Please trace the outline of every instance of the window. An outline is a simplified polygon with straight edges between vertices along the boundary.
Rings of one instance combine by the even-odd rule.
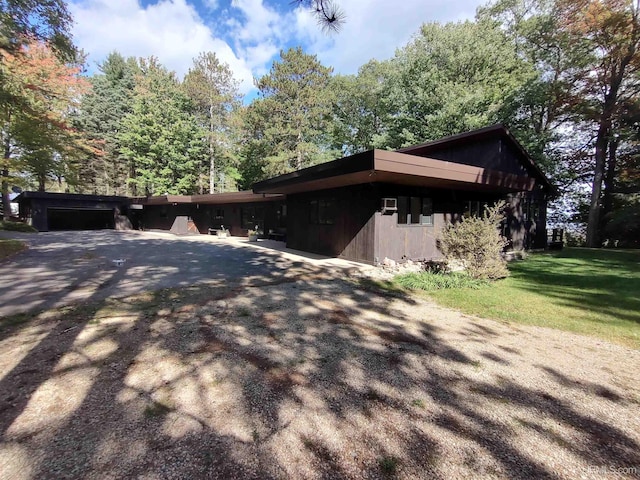
[[[486,207],[489,206],[489,202],[477,201],[469,201],[465,203],[465,208],[463,213],[464,217],[480,217],[484,218],[486,211]]]
[[[335,222],[335,203],[334,199],[322,199],[318,200],[311,200],[309,207],[309,224],[328,225],[333,225]]]
[[[421,197],[398,197],[398,225],[433,225],[433,206],[431,198]]]
[[[258,206],[254,207],[245,207],[241,208],[241,227],[244,229],[255,229],[257,225],[259,230],[263,229],[263,207]]]
[[[223,220],[224,218],[224,209],[219,208],[215,210],[214,217],[215,220]]]
[[[277,210],[277,223],[278,227],[286,227],[287,208],[286,204],[282,204],[284,205],[279,206]]]

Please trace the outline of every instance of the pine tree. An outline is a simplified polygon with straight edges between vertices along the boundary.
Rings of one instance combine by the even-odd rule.
[[[118,135],[122,128],[122,119],[132,111],[136,73],[140,71],[134,58],[125,59],[119,52],[112,52],[99,68],[100,72],[89,79],[93,87],[90,93],[83,97],[79,113],[75,117],[75,125],[86,133],[100,147],[98,154],[83,158],[80,165],[79,180],[84,191],[97,194],[122,195],[127,193],[128,163],[121,153]]]
[[[281,60],[274,62],[269,73],[256,82],[261,97],[251,104],[246,114],[248,136],[245,149],[246,160],[250,163],[261,162],[260,158],[252,157],[253,153],[266,154],[262,166],[262,176],[275,176],[335,158],[340,153],[330,148],[330,139],[327,133],[331,115],[332,96],[329,87],[332,69],[321,64],[314,55],[307,55],[300,47],[281,52]],[[245,166],[245,172],[249,169]]]
[[[190,113],[193,107],[190,101],[181,88],[174,74],[158,63],[157,59],[152,58],[140,60],[140,72],[136,78],[135,94],[132,111],[122,120],[122,129],[117,136],[123,157],[129,161],[130,173],[129,182],[132,188],[132,193],[137,195],[192,194],[197,192],[199,167],[205,155],[205,144],[206,132],[197,123],[196,119]]]
[[[214,52],[202,53],[194,59],[194,64],[185,77],[183,84],[184,89],[194,104],[196,117],[207,133],[208,163],[205,167],[208,171],[209,187],[209,193],[222,192],[229,188],[238,178],[237,161],[232,143],[232,118],[239,105],[238,83],[234,78],[230,67],[225,63],[221,63]]]

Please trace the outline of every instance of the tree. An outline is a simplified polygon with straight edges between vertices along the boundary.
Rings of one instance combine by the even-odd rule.
[[[20,86],[20,82],[16,82],[15,69],[19,57],[26,51],[25,46],[39,41],[46,42],[61,61],[76,60],[77,52],[72,43],[70,31],[72,20],[62,0],[1,0],[0,5],[0,116],[0,122],[4,128],[13,121],[12,114],[22,109],[28,109],[31,98],[25,97],[29,92]],[[10,211],[9,194],[10,179],[8,174],[15,167],[10,160],[10,132],[3,130],[4,155],[2,167],[0,168],[2,201],[5,214]]]
[[[16,173],[29,172],[37,177],[40,190],[44,188],[45,180],[51,176],[62,177],[74,157],[91,151],[91,144],[70,126],[69,113],[77,107],[80,96],[88,90],[89,84],[80,75],[79,65],[67,65],[60,61],[48,45],[37,41],[33,41],[21,47],[21,51],[17,55],[7,54],[3,60],[6,67],[5,88],[21,99],[19,104],[9,102],[2,104],[0,115],[2,122],[3,147],[4,151],[2,168],[4,211],[8,214],[8,188]]]
[[[386,93],[391,114],[385,133],[378,146],[395,148],[410,145],[485,126],[501,120],[500,115],[505,99],[517,91],[532,74],[532,68],[518,56],[505,34],[494,21],[468,22],[441,24],[431,23],[423,25],[418,35],[392,59],[391,74],[387,79]]]
[[[274,62],[269,73],[256,82],[261,96],[251,104],[245,114],[247,137],[245,149],[245,163],[260,163],[262,172],[260,176],[275,176],[335,158],[337,152],[330,148],[330,140],[327,133],[331,115],[332,95],[329,88],[332,69],[322,65],[315,56],[305,54],[300,47],[281,52],[281,60]],[[263,159],[251,156],[257,152],[264,155]]]
[[[95,142],[99,151],[95,154],[84,158],[80,163],[78,175],[82,190],[98,194],[117,195],[126,194],[129,175],[128,163],[121,153],[121,147],[118,135],[122,130],[122,122],[125,116],[132,111],[135,85],[135,77],[139,70],[138,64],[134,58],[125,59],[119,52],[112,52],[99,67],[99,72],[90,78],[93,89],[83,96],[79,111],[74,118],[74,124]]]
[[[331,89],[335,94],[335,100],[333,104],[333,120],[331,126],[332,143],[335,148],[342,151],[342,155],[349,155],[375,148],[383,135],[391,117],[387,100],[385,96],[385,84],[390,73],[390,61],[380,62],[372,60],[360,68],[357,76],[350,75],[346,76],[340,75],[333,77],[331,83]]]
[[[297,4],[310,9],[316,18],[319,25],[326,31],[331,32],[335,32],[339,31],[345,19],[345,14],[337,4],[332,0],[295,0]]]
[[[640,1],[614,0],[559,0],[560,25],[567,33],[576,47],[590,53],[590,61],[580,72],[580,82],[574,92],[577,104],[584,119],[593,122],[596,130],[594,144],[594,168],[587,226],[587,245],[594,248],[600,245],[601,216],[603,187],[608,161],[611,169],[615,172],[615,136],[616,122],[620,114],[622,105],[628,100],[635,98],[640,92],[640,83],[636,74],[640,68]]]
[[[18,55],[23,45],[35,41],[40,41],[48,44],[57,57],[63,62],[76,60],[76,50],[73,44],[70,31],[73,21],[63,0],[0,0],[0,56],[9,53],[13,55]]]
[[[225,184],[229,183],[226,179],[238,179],[238,172],[233,152],[231,138],[232,116],[239,106],[238,82],[234,79],[232,71],[226,63],[221,63],[214,52],[202,53],[194,60],[194,65],[185,76],[183,87],[195,106],[195,112],[200,124],[207,130],[207,141],[209,164],[209,193],[225,191]]]
[[[199,167],[205,154],[204,141],[206,134],[190,113],[193,107],[189,99],[180,87],[174,73],[166,70],[155,58],[140,59],[140,72],[136,77],[135,95],[132,110],[122,121],[122,129],[117,135],[122,155],[130,164],[130,176],[129,181],[134,195],[192,194],[197,192],[197,183]]]

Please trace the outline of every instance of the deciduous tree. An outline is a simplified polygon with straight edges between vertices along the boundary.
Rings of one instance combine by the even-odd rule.
[[[16,98],[22,99],[19,104],[11,102],[3,103],[1,113],[3,140],[3,195],[5,199],[9,184],[17,173],[29,172],[36,176],[41,190],[47,177],[64,175],[73,158],[91,151],[91,144],[78,132],[72,128],[69,119],[70,112],[77,108],[80,96],[88,90],[89,84],[80,74],[80,66],[62,63],[48,45],[37,40],[22,46],[18,55],[7,54],[3,60],[6,67],[5,88],[14,93]],[[5,215],[10,211],[5,203]]]
[[[609,155],[609,162],[614,170],[616,160],[614,147],[615,125],[625,102],[636,97],[640,92],[637,73],[640,68],[640,2],[636,0],[559,0],[561,26],[571,38],[573,44],[590,53],[589,61],[579,74],[581,80],[574,92],[576,102],[584,119],[595,124],[594,157],[594,169],[587,227],[587,245],[593,247],[600,246],[600,237],[603,188]]]

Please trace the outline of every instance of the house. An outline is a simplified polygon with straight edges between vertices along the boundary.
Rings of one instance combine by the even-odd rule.
[[[507,217],[502,228],[513,249],[546,248],[546,203],[554,188],[515,138],[501,124],[419,145],[394,151],[372,150],[263,181],[253,185],[254,193],[286,195],[287,219],[287,247],[367,263],[380,263],[385,257],[399,261],[406,259],[438,259],[441,255],[437,247],[438,234],[447,223],[463,216],[483,214],[483,206],[504,198],[508,203]]]
[[[226,228],[234,236],[246,236],[248,231],[257,227],[260,231],[267,232],[271,230],[284,230],[286,218],[286,207],[283,196],[278,194],[257,194],[250,191],[195,195],[165,195],[133,199],[131,213],[134,223],[142,229],[151,229],[168,230],[178,234],[191,233],[208,233],[209,229]],[[187,221],[186,229],[180,226],[180,218]]]
[[[507,201],[507,216],[501,229],[513,250],[546,248],[546,203],[555,190],[513,135],[502,124],[489,127],[394,151],[374,149],[256,183],[251,191],[198,195],[168,195],[139,198],[112,197],[24,192],[19,200],[22,218],[30,216],[35,227],[41,230],[79,226],[90,228],[113,228],[123,223],[116,221],[125,214],[133,228],[168,230],[178,234],[201,233],[224,226],[235,236],[246,236],[249,229],[257,227],[266,234],[270,233],[276,238],[285,238],[289,248],[373,264],[388,258],[398,261],[436,259],[441,256],[437,246],[438,233],[448,223],[467,215],[481,215],[485,206],[502,199]],[[79,215],[71,214],[75,207]]]

